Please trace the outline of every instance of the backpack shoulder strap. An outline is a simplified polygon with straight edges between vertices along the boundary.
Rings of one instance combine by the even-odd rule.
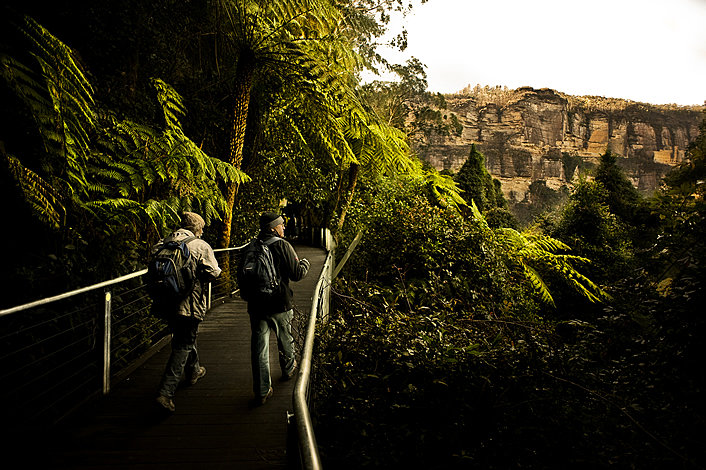
[[[262,243],[266,245],[270,245],[281,239],[282,238],[276,237],[272,237],[268,239],[262,242]]]

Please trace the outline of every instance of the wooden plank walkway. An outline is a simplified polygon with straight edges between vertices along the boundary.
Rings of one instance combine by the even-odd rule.
[[[273,469],[286,467],[287,413],[292,411],[292,391],[295,380],[281,381],[275,337],[271,335],[270,356],[274,395],[264,406],[254,406],[250,360],[250,329],[245,303],[238,298],[213,308],[200,328],[198,343],[201,364],[207,368],[207,375],[195,385],[179,387],[175,398],[176,412],[170,415],[155,404],[156,390],[171,349],[167,345],[126,379],[114,387],[109,395],[57,429],[47,432],[35,448],[40,455],[26,455],[21,468],[28,468],[29,462],[50,464],[50,468],[79,469],[208,469]],[[325,259],[325,251],[316,248],[296,246],[297,254],[312,261],[308,277],[291,285],[295,293],[296,313],[295,321],[310,311],[314,288]],[[301,350],[302,331],[295,331],[298,357]]]

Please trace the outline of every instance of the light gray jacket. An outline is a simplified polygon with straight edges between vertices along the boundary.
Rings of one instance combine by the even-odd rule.
[[[179,303],[177,314],[183,316],[191,317],[192,316],[199,320],[204,320],[208,304],[208,283],[214,280],[219,276],[221,272],[213,250],[207,242],[198,237],[187,244],[192,257],[196,259],[196,268],[197,280],[193,291],[188,297]],[[180,241],[186,238],[194,235],[191,231],[180,228],[156,244],[153,248],[153,253],[156,253],[163,244],[170,241]]]

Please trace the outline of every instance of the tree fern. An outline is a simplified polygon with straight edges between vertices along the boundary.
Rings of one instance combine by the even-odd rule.
[[[98,144],[104,144],[104,152],[96,153],[94,175],[106,178],[105,183],[114,186],[118,197],[127,197],[144,202],[139,206],[130,206],[119,204],[99,204],[91,207],[95,210],[109,211],[129,207],[142,221],[147,221],[159,233],[177,220],[179,210],[205,208],[204,218],[208,221],[220,218],[225,208],[225,202],[216,181],[233,182],[245,182],[249,179],[244,173],[221,161],[207,155],[184,135],[180,122],[183,111],[180,96],[170,87],[160,80],[154,80],[165,117],[165,129],[160,133],[151,128],[139,125],[127,120],[118,121],[110,118]],[[160,198],[144,200],[148,194]]]
[[[510,228],[499,228],[494,230],[498,244],[504,254],[508,266],[513,267],[527,280],[542,301],[554,307],[554,299],[547,284],[540,273],[551,273],[555,275],[562,281],[591,302],[599,302],[609,297],[607,293],[579,271],[575,266],[590,263],[588,259],[582,257],[557,252],[570,250],[568,246],[561,241],[542,234],[527,231],[522,233]],[[474,219],[486,230],[491,230],[476,205],[472,201],[471,206]]]
[[[355,82],[353,74],[359,67],[360,61],[350,37],[340,4],[327,0],[285,0],[274,2],[251,0],[221,0],[215,13],[223,18],[217,23],[229,26],[220,30],[223,40],[236,55],[237,64],[233,73],[233,120],[228,161],[237,168],[241,165],[250,96],[254,81],[259,77],[278,78],[291,106],[302,119],[296,121],[278,113],[271,114],[278,124],[297,140],[305,151],[323,158],[333,158],[343,169],[353,164],[376,170],[398,171],[406,166],[408,156],[404,149],[404,139],[398,139],[387,128],[384,132],[369,119],[369,113],[361,104],[354,90]],[[227,200],[234,201],[238,185],[228,185]],[[230,238],[230,217],[222,235],[222,243],[228,243]],[[353,146],[362,151],[356,154],[352,150]]]
[[[153,79],[157,100],[163,112],[164,124],[162,129],[125,119],[119,120],[108,110],[100,109],[93,100],[91,86],[69,48],[32,19],[26,17],[18,28],[26,42],[31,63],[8,54],[0,55],[1,75],[25,105],[34,119],[44,152],[37,168],[30,168],[23,163],[27,159],[4,156],[13,176],[39,219],[55,229],[94,218],[101,221],[101,231],[105,233],[121,233],[137,224],[152,227],[157,234],[177,220],[179,212],[186,209],[203,209],[207,221],[222,217],[226,205],[217,183],[243,182],[249,180],[245,174],[217,159],[208,156],[183,133],[180,120],[186,113],[181,96],[162,80]]]
[[[85,181],[84,169],[88,152],[89,135],[95,125],[93,90],[75,58],[73,51],[31,18],[26,17],[21,29],[28,41],[32,57],[36,60],[48,100],[43,103],[44,110],[33,114],[40,119],[51,116],[51,126],[46,122],[39,129],[49,155],[66,164],[66,177],[70,182],[69,186],[75,191],[80,192]]]
[[[424,171],[424,177],[425,185],[436,202],[443,207],[449,207],[458,210],[460,206],[465,206],[467,203],[462,197],[456,182],[450,176],[442,175],[435,170]]]
[[[14,92],[25,104],[35,121],[37,130],[45,151],[41,166],[46,175],[44,181],[54,186],[55,192],[61,187],[67,193],[58,195],[64,205],[70,199],[84,193],[87,182],[85,172],[90,136],[95,124],[94,106],[91,87],[69,48],[31,18],[25,17],[17,28],[26,42],[32,64],[24,63],[8,54],[0,56],[0,61],[3,77]]]

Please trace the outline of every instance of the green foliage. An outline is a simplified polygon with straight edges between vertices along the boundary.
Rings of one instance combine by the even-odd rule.
[[[423,178],[392,178],[378,177],[360,182],[359,197],[353,202],[344,231],[344,239],[351,239],[360,229],[364,229],[366,236],[357,251],[356,259],[348,262],[348,268],[357,272],[363,277],[370,266],[378,266],[385,270],[372,275],[377,278],[391,280],[398,279],[397,267],[406,273],[418,270],[422,272],[438,268],[439,259],[451,249],[443,243],[460,230],[461,217],[457,212],[430,204],[425,188],[427,183]],[[376,258],[382,262],[372,262]]]
[[[473,217],[468,223],[458,213],[436,204],[434,200],[424,196],[423,181],[391,179],[372,182],[351,211],[351,221],[345,233],[349,239],[361,229],[367,236],[359,248],[355,261],[349,261],[348,271],[355,278],[374,280],[389,284],[404,278],[412,279],[429,290],[442,291],[454,297],[459,305],[464,305],[463,299],[476,299],[476,289],[483,289],[492,298],[501,299],[510,298],[513,287],[502,284],[515,282],[523,297],[538,294],[540,300],[553,306],[553,298],[542,274],[550,274],[556,286],[568,286],[593,303],[607,297],[605,293],[574,266],[589,263],[587,258],[566,253],[570,248],[560,241],[538,233],[520,233],[512,229],[492,229],[475,205],[471,206]],[[469,279],[475,279],[478,284],[469,283]],[[371,273],[370,267],[378,268]]]
[[[549,272],[575,290],[583,297],[592,302],[598,302],[609,297],[602,289],[575,268],[573,264],[588,264],[591,260],[578,256],[563,253],[569,251],[570,247],[558,240],[539,233],[529,231],[521,233],[511,228],[500,228],[495,231],[500,247],[508,265],[517,265],[540,297],[543,302],[554,306],[554,300],[547,285],[542,277],[540,272]],[[488,224],[474,203],[472,207],[474,218],[481,224]]]
[[[640,323],[639,318],[605,313],[592,324],[584,320],[546,321],[538,303],[550,287],[560,291],[567,285],[589,300],[610,300],[603,291],[574,268],[587,262],[584,258],[563,253],[569,248],[562,242],[542,234],[490,228],[476,207],[474,220],[467,221],[430,204],[413,180],[365,180],[360,202],[353,205],[346,240],[361,228],[365,235],[334,289],[335,313],[321,331],[319,379],[317,390],[317,435],[326,464],[341,468],[387,468],[400,465],[416,468],[456,468],[471,464],[492,468],[519,466],[535,468],[563,468],[580,465],[601,468],[608,462],[683,462],[682,458],[666,449],[677,441],[649,435],[657,424],[643,406],[662,407],[671,398],[671,387],[662,381],[660,398],[653,398],[647,388],[630,385],[645,369],[637,363],[650,356],[659,339],[652,325]],[[627,358],[625,348],[637,348],[640,340],[650,339],[639,346],[640,356]],[[678,413],[669,415],[670,430],[676,431]],[[660,377],[662,367],[656,360],[649,373]],[[636,292],[623,305],[636,305]],[[623,302],[606,307],[606,312],[614,312]]]
[[[320,398],[317,409],[319,443],[326,463],[337,468],[466,468],[470,465],[488,468],[596,468],[670,466],[689,468],[689,460],[697,467],[704,457],[699,441],[699,421],[684,415],[695,408],[699,385],[683,381],[694,374],[685,360],[671,382],[658,336],[626,317],[613,314],[600,319],[597,326],[577,321],[552,326],[502,317],[486,320],[447,314],[445,310],[396,308],[386,301],[389,291],[339,283],[335,299],[341,313],[320,331],[327,340],[321,346]],[[671,353],[686,352],[679,342],[669,342]]]
[[[517,202],[513,202],[512,207],[513,213],[517,215],[518,221],[522,226],[529,226],[537,219],[559,209],[565,203],[569,196],[569,191],[566,186],[562,186],[559,190],[555,190],[547,186],[546,181],[542,180],[534,180],[530,185],[526,196],[524,200]]]
[[[426,95],[427,84],[426,75],[423,64],[417,59],[410,59],[406,65],[392,66],[392,71],[400,77],[400,82],[387,82],[375,81],[362,86],[362,93],[366,100],[380,117],[390,124],[400,129],[405,129],[407,124],[407,117],[411,110],[411,101]]]
[[[581,257],[562,254],[569,248],[561,241],[540,234],[503,229],[491,230],[476,207],[472,223],[435,213],[409,181],[366,182],[365,199],[353,212],[365,235],[334,289],[335,312],[320,332],[317,398],[317,437],[326,463],[337,468],[464,468],[470,465],[491,468],[648,467],[657,462],[662,466],[686,466],[704,461],[698,437],[702,414],[684,426],[686,415],[695,411],[703,386],[703,374],[694,378],[697,339],[704,325],[694,308],[704,294],[693,276],[663,299],[639,278],[624,279],[611,285],[612,299],[573,267],[587,262]],[[590,300],[610,301],[593,318],[577,319],[568,311],[559,316],[568,319],[550,322],[535,302],[535,293],[551,287],[561,290],[566,284]],[[592,203],[608,215],[598,183],[586,183],[579,201]],[[688,321],[690,328],[684,328],[676,318]]]
[[[546,215],[542,226],[553,236],[542,234],[537,227],[522,233],[509,228],[492,229],[473,203],[474,220],[451,224],[426,209],[429,199],[405,194],[411,183],[367,184],[348,237],[361,227],[366,235],[335,287],[336,313],[322,331],[319,399],[317,403],[320,443],[327,463],[342,468],[409,466],[413,468],[516,468],[697,467],[706,462],[701,443],[703,379],[698,363],[698,345],[705,326],[698,306],[703,300],[703,205],[695,190],[671,187],[651,204],[660,225],[645,231],[645,201],[633,197],[610,157],[605,157],[594,181],[581,181],[558,217]],[[540,301],[556,304],[554,311],[537,308]],[[634,246],[654,246],[636,253]],[[602,290],[594,280],[609,286]],[[570,245],[577,254],[567,254]]]
[[[44,178],[23,165],[16,159],[7,156],[13,174],[40,218],[50,223],[53,228],[61,228],[72,221],[60,216],[69,206],[75,211],[88,211],[92,216],[112,222],[103,229],[108,234],[123,230],[126,224],[131,225],[140,218],[151,225],[158,234],[178,218],[177,213],[181,208],[199,208],[208,221],[224,211],[224,202],[215,181],[247,181],[242,173],[204,154],[182,131],[180,121],[184,111],[180,96],[161,80],[154,80],[158,99],[164,114],[165,130],[160,133],[150,128],[127,121],[119,122],[109,114],[98,111],[88,91],[90,86],[71,59],[70,50],[57,39],[30,19],[26,19],[28,36],[35,39],[34,46],[42,50],[62,51],[65,56],[57,55],[51,67],[43,62],[36,79],[29,79],[27,74],[23,83],[12,80],[17,74],[9,73],[10,82],[18,96],[40,96],[40,90],[53,97],[69,96],[61,101],[25,101],[36,120],[40,136],[50,136],[44,139],[46,152],[41,168]],[[145,198],[161,184],[169,186],[161,192],[171,200]],[[65,128],[64,143],[53,141],[55,134],[51,129],[58,126]],[[12,72],[25,67],[8,57],[5,69]],[[79,125],[71,124],[80,120],[76,115],[91,124],[92,137]],[[67,76],[76,81],[59,82],[54,78]],[[66,178],[56,178],[63,173],[55,168],[65,168]]]
[[[704,182],[704,156],[706,152],[706,119],[701,126],[701,133],[691,146],[687,155],[687,160],[666,176],[664,189],[652,200],[652,212],[658,218],[659,234],[646,252],[652,263],[647,267],[662,290],[668,292],[670,284],[683,278],[687,279],[694,276],[698,279],[702,276],[698,273],[706,263],[706,246],[703,235],[706,231],[706,203],[704,196],[706,186]]]
[[[638,226],[645,225],[648,216],[643,199],[637,190],[626,176],[624,172],[617,164],[617,157],[609,150],[601,156],[601,161],[595,172],[595,181],[602,185],[607,192],[606,202],[608,203],[610,211],[622,220],[632,226]]]
[[[424,171],[424,178],[426,190],[431,197],[434,203],[442,207],[449,207],[459,211],[462,206],[467,206],[466,201],[461,197],[459,188],[456,182],[450,176],[442,174],[431,168]]]
[[[247,130],[252,134],[253,124],[265,128],[274,122],[287,134],[291,135],[296,149],[322,159],[332,160],[344,171],[349,168],[356,175],[359,167],[365,171],[390,173],[413,171],[413,165],[403,133],[375,116],[361,100],[356,91],[355,72],[360,68],[362,60],[351,40],[361,33],[350,28],[356,24],[346,22],[339,4],[328,0],[293,0],[265,3],[242,0],[218,2],[215,14],[224,20],[217,32],[235,55],[235,66],[228,74],[232,79],[233,121],[229,138],[228,161],[238,168],[245,159],[243,152]],[[274,92],[276,109],[266,110],[258,117],[272,120],[258,122],[247,116],[253,90],[264,84]],[[355,185],[353,177],[342,207],[338,225],[342,225]],[[228,212],[222,238],[225,243],[230,241],[232,206]],[[237,185],[226,185],[229,204],[234,202]],[[286,152],[290,151],[290,142],[282,141],[280,149]]]
[[[427,91],[427,79],[423,64],[418,59],[412,58],[404,65],[390,66],[391,71],[399,77],[399,81],[384,82],[380,81],[375,81],[363,86],[361,90],[363,98],[369,103],[377,115],[385,122],[405,132],[412,151],[422,158],[430,142],[437,136],[460,135],[463,127],[455,114],[448,115],[443,113],[446,108],[446,102],[441,94],[433,94]]]
[[[69,48],[30,18],[25,18],[19,30],[27,41],[30,61],[25,64],[11,54],[12,50],[2,56],[3,75],[12,92],[24,106],[15,112],[32,118],[42,145],[33,152],[28,152],[21,138],[11,134],[2,135],[8,149],[17,148],[15,155],[3,152],[5,182],[17,187],[20,192],[10,197],[17,197],[32,210],[46,236],[51,233],[57,242],[45,245],[43,255],[51,255],[61,261],[56,267],[73,287],[85,283],[83,276],[104,278],[140,266],[140,245],[161,236],[166,228],[174,225],[181,209],[199,210],[208,221],[219,219],[226,206],[217,183],[248,180],[244,174],[207,155],[183,133],[180,121],[185,112],[181,97],[162,80],[153,80],[163,118],[162,130],[119,118],[93,101],[90,85]],[[108,239],[115,250],[100,251]],[[21,58],[26,54],[17,48],[14,53]]]
[[[633,244],[629,235],[629,229],[624,222],[611,212],[607,201],[608,193],[600,183],[593,181],[585,181],[577,187],[563,211],[563,215],[557,226],[553,229],[552,236],[561,240],[571,247],[580,255],[593,261],[593,267],[589,268],[590,272],[602,282],[608,283],[621,277],[629,270],[633,259]]]
[[[471,424],[493,419],[480,408],[492,409],[488,389],[495,386],[503,387],[493,379],[499,378],[493,371],[497,353],[509,345],[503,330],[514,327],[501,321],[486,320],[456,313],[440,305],[420,303],[410,294],[415,288],[388,287],[356,281],[352,283],[342,282],[336,286],[335,303],[339,313],[322,330],[321,360],[317,417],[317,436],[325,463],[336,468],[389,468],[399,466],[415,468],[453,468],[463,463],[480,438],[487,437],[487,427]],[[471,370],[479,372],[474,377],[468,376]]]
[[[24,17],[17,29],[29,54],[30,63],[26,65],[6,52],[0,55],[0,68],[3,78],[13,92],[24,104],[33,120],[41,145],[42,156],[33,162],[33,168],[21,165],[19,160],[28,160],[27,155],[19,159],[5,155],[6,161],[24,194],[40,218],[56,229],[65,223],[65,210],[85,194],[87,184],[85,169],[88,159],[87,143],[95,125],[92,89],[71,50],[30,17]]]
[[[164,114],[164,130],[160,131],[126,120],[118,120],[110,114],[105,114],[102,119],[101,133],[96,143],[96,150],[91,166],[95,193],[103,198],[89,202],[86,206],[101,219],[114,220],[118,225],[126,223],[136,212],[159,236],[166,229],[178,222],[178,215],[181,210],[188,209],[198,211],[209,225],[212,221],[220,219],[225,210],[225,203],[217,182],[227,183],[232,182],[244,183],[251,179],[245,174],[222,161],[208,156],[192,141],[184,135],[180,121],[185,112],[181,98],[172,87],[156,78],[153,82],[157,92],[157,97]]]
[[[41,222],[52,229],[59,229],[64,222],[66,210],[60,201],[61,197],[51,185],[30,169],[23,166],[17,158],[8,154],[4,154],[5,160],[10,178],[14,179],[17,183],[25,201]]]
[[[477,151],[473,143],[468,157],[457,173],[455,178],[465,197],[469,202],[473,202],[482,211],[494,206],[496,197],[495,188],[492,182],[492,177],[488,172],[484,164],[484,157],[481,153]]]

